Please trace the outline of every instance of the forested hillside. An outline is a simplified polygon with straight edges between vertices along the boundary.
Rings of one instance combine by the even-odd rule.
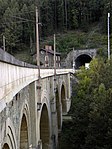
[[[38,2],[30,0],[0,0],[0,45],[2,48],[3,42],[3,35],[5,36],[6,40],[6,49],[8,52],[12,52],[12,53],[18,50],[29,49],[27,50],[32,51],[32,48],[35,47],[35,5],[38,5],[39,13],[39,20],[42,24],[39,29],[40,37],[40,41],[42,42],[47,37],[51,36],[55,33],[67,33],[67,31],[82,30],[85,32],[88,32],[88,30],[92,24],[101,22],[100,23],[100,30],[104,33],[106,33],[107,27],[107,14],[108,12],[112,13],[112,7],[111,0],[38,0]]]

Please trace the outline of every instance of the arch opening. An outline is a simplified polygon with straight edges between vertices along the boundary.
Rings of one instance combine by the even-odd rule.
[[[46,106],[44,103],[42,110],[40,121],[40,138],[42,142],[42,149],[50,149],[50,129],[49,122],[48,111]]]
[[[7,143],[5,143],[2,149],[10,149]]]
[[[62,129],[61,128],[61,112],[59,98],[59,94],[57,89],[56,91],[56,104],[57,118],[58,130]]]
[[[79,56],[78,56],[75,61],[76,70],[77,68],[78,70],[81,66],[85,66],[86,63],[90,63],[90,62],[92,59],[89,55],[83,54]]]
[[[65,89],[64,85],[62,85],[61,92],[61,96],[62,108],[62,113],[65,114],[66,114],[67,110],[66,106],[66,102]]]
[[[28,129],[27,122],[25,114],[24,113],[22,119],[21,123],[20,136],[20,149],[28,149],[29,144],[28,143]]]

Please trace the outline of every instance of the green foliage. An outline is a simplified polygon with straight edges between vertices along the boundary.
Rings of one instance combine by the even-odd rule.
[[[29,41],[31,35],[33,39],[33,31],[34,25],[32,25],[31,21],[26,21],[32,19],[34,19],[34,13],[33,16],[32,16],[29,11],[34,11],[34,5],[29,0],[29,4],[23,1],[19,1],[14,0],[8,1],[3,1],[1,0],[0,3],[0,10],[1,28],[0,33],[1,37],[1,41],[0,42],[2,46],[2,36],[4,35],[6,39],[6,50],[10,52],[17,50],[22,49],[23,45],[24,42],[28,47],[30,42]]]
[[[68,52],[68,48],[70,48],[74,46],[76,48],[99,48],[99,45],[101,45],[100,48],[107,44],[107,38],[103,36],[96,31],[94,34],[94,28],[91,28],[91,24],[95,23],[100,21],[102,23],[99,24],[101,33],[102,32],[107,32],[107,12],[112,12],[112,6],[110,0],[84,0],[86,1],[80,0],[58,0],[54,1],[50,0],[40,0],[42,1],[38,1],[39,13],[39,21],[43,24],[40,28],[40,33],[41,39],[43,39],[47,36],[53,35],[55,33],[61,33],[63,39],[59,39],[57,46],[60,52],[61,51]],[[0,0],[0,44],[2,47],[2,36],[5,35],[6,37],[6,50],[9,51],[22,50],[24,46],[30,47],[31,49],[32,45],[35,45],[35,1],[33,4],[32,0],[4,0],[6,1]],[[73,31],[77,29],[79,30],[83,30],[82,35],[80,31],[74,33],[77,35],[71,35],[66,36],[67,31]],[[110,25],[112,21],[112,16],[110,19]],[[91,29],[91,33],[89,35],[88,33]]]
[[[82,68],[80,72],[78,72],[77,77],[79,81],[77,85],[75,85],[74,90],[76,94],[72,99],[72,106],[71,110],[69,114],[72,116],[72,120],[69,124],[69,132],[64,130],[62,134],[64,139],[62,139],[62,141],[65,139],[66,144],[71,144],[70,148],[73,149],[108,149],[112,148],[112,142],[111,144],[112,134],[112,109],[111,111],[112,103],[112,73],[112,60],[105,62],[101,59],[95,59],[91,62],[90,67],[90,69],[86,69]],[[70,141],[68,141],[69,139],[70,137]]]

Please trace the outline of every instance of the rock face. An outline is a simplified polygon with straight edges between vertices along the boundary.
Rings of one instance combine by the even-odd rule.
[[[84,65],[84,67],[86,63],[90,63],[90,61],[94,58],[95,58],[97,50],[95,49],[85,49],[83,50],[74,50],[70,51],[66,58],[65,59],[62,63],[61,65],[66,68],[72,68],[73,66],[73,62],[74,64],[74,66],[77,70],[79,67]]]

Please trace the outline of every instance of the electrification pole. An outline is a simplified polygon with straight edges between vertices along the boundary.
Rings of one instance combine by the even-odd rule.
[[[74,46],[73,48],[73,72],[75,69],[75,65],[74,54]]]
[[[110,13],[108,13],[108,60],[110,60]]]
[[[67,31],[68,19],[68,15],[67,17],[68,13],[67,10],[68,12],[67,7],[67,0],[65,0],[65,19],[66,25],[66,29]]]
[[[36,5],[36,46],[37,58],[36,56],[37,60],[38,72],[38,79],[36,87],[38,96],[37,99],[37,111],[39,112],[41,109],[41,104],[42,106],[41,99],[41,91],[42,93],[41,88],[41,83],[40,68],[40,59],[39,44],[39,24],[42,24],[38,22],[40,21],[39,20],[38,9]],[[39,148],[42,149],[42,140],[38,140],[37,145],[36,143],[37,147],[35,148]]]
[[[5,36],[3,34],[3,49],[5,52]]]
[[[56,38],[54,33],[54,75],[56,75]]]
[[[37,60],[38,72],[38,76],[40,79],[40,58],[39,45],[39,28],[38,15],[38,10],[36,6],[36,46],[37,56]]]

